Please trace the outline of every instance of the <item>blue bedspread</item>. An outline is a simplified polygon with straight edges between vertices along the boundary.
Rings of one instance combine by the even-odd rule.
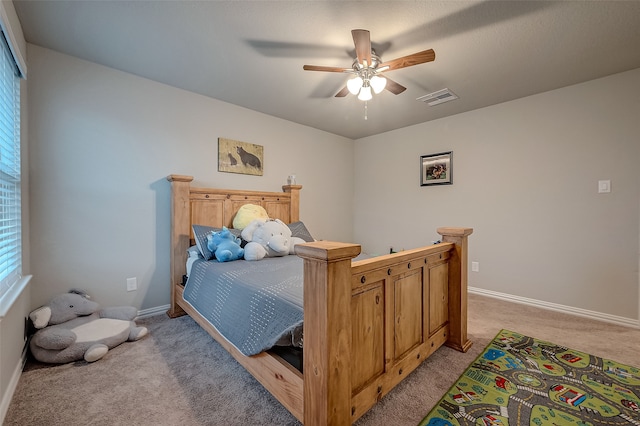
[[[232,344],[246,356],[258,354],[276,345],[290,345],[302,348],[303,300],[303,260],[294,254],[285,257],[267,258],[257,261],[247,261],[243,260],[224,262],[197,260],[193,265],[182,296],[191,305]]]

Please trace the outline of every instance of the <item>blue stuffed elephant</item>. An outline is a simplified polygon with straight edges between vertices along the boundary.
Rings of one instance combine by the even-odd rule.
[[[216,259],[220,262],[234,261],[235,260],[242,259],[244,255],[244,250],[241,246],[241,239],[232,234],[230,230],[226,227],[223,227],[221,231],[213,232],[207,236],[207,247],[214,254]]]

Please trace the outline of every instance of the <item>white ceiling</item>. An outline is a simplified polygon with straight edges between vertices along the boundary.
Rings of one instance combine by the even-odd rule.
[[[28,42],[250,109],[354,139],[447,116],[640,67],[640,1],[355,1],[181,1],[13,0]],[[367,121],[363,102],[351,95],[341,99],[332,96],[345,85],[348,74],[302,71],[303,64],[350,67],[355,56],[351,29],[370,29],[373,46],[384,62],[430,48],[436,51],[436,61],[386,73],[390,78],[408,88],[398,96],[385,91],[367,103]],[[431,107],[415,98],[449,87],[460,99]]]

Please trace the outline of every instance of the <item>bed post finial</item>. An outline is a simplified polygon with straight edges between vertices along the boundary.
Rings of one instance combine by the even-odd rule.
[[[296,222],[300,220],[299,206],[300,194],[300,190],[302,189],[302,185],[283,185],[282,188],[284,193],[290,193],[291,200],[290,205],[290,219],[288,223]]]
[[[467,287],[468,273],[467,269],[468,259],[468,236],[473,232],[472,228],[441,227],[436,230],[442,237],[443,242],[450,242],[455,244],[455,248],[451,253],[451,257],[449,265],[449,282],[448,286],[449,296],[449,325],[450,329],[449,336],[446,345],[460,351],[465,352],[471,347],[472,343],[467,336]]]

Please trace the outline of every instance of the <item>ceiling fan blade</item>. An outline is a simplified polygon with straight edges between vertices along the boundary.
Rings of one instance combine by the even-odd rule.
[[[405,91],[406,89],[407,88],[394,81],[385,76],[386,80],[387,80],[386,84],[385,89],[396,95],[397,95]]]
[[[348,95],[349,94],[349,90],[348,90],[347,86],[345,86],[337,93],[336,93],[335,97],[344,97]]]
[[[360,29],[352,30],[352,35],[355,47],[358,63],[367,66],[367,67],[372,65],[371,57],[371,51],[370,32],[367,30]]]
[[[304,64],[303,69],[309,71],[315,71],[332,72],[349,73],[355,71],[351,68],[341,68],[337,67],[321,66],[309,65],[305,65]]]
[[[378,68],[389,66],[388,70],[392,70],[399,69],[428,62],[435,60],[435,53],[432,48],[424,51],[416,53],[399,58],[389,61],[380,64]]]

